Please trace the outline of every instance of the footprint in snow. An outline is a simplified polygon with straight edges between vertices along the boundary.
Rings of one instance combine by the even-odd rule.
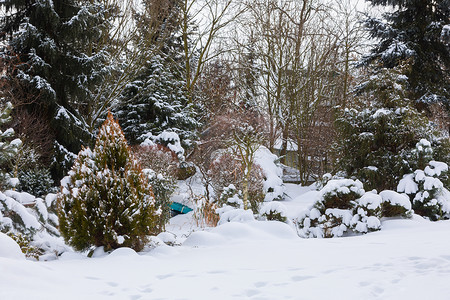
[[[226,272],[223,270],[213,270],[206,273],[211,274],[221,274]]]
[[[86,279],[93,280],[100,280],[100,278],[89,276],[85,276]]]
[[[363,287],[367,286],[371,284],[372,283],[368,282],[362,281],[364,282],[360,282],[359,285],[359,286]]]
[[[254,286],[258,288],[259,288],[263,287],[267,285],[267,282],[257,282],[253,284],[255,285]]]
[[[161,275],[155,276],[159,279],[162,280],[173,276],[173,274],[166,274],[165,275]]]
[[[294,281],[298,282],[299,281],[303,281],[305,280],[314,278],[314,276],[293,276],[291,279]]]
[[[246,296],[249,297],[250,297],[260,294],[260,291],[259,290],[251,289],[250,290],[246,290]]]
[[[144,287],[139,290],[144,293],[150,293],[154,290],[148,286]]]
[[[108,285],[112,287],[117,287],[119,284],[115,282],[107,282]]]
[[[378,286],[377,286],[373,288],[372,291],[373,295],[378,297],[379,296],[384,292],[384,289]]]

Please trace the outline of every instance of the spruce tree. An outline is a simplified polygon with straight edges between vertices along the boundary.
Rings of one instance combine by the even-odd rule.
[[[182,58],[183,52],[181,38],[178,33],[179,9],[177,2],[170,0],[160,1],[148,0],[143,2],[145,8],[143,13],[135,15],[140,29],[138,48],[139,46],[143,52],[149,52],[149,58],[139,71],[134,79],[123,92],[116,111],[126,137],[130,144],[136,144],[144,140],[143,135],[149,133],[156,136],[164,131],[176,132],[179,136],[183,146],[189,146],[194,136],[193,131],[197,126],[193,104],[189,104],[183,76],[184,67]]]
[[[335,148],[338,159],[336,169],[345,171],[348,176],[353,176],[362,181],[368,190],[375,189],[380,191],[386,189],[395,189],[402,176],[411,172],[418,168],[418,161],[413,154],[417,142],[422,138],[434,139],[433,132],[426,117],[414,108],[407,97],[404,88],[406,78],[398,68],[392,69],[383,68],[374,72],[369,79],[358,87],[358,95],[353,108],[347,108],[341,111],[336,121],[338,136]]]
[[[159,211],[156,207],[152,189],[130,149],[119,125],[110,112],[99,132],[93,152],[88,147],[81,150],[73,167],[68,176],[62,180],[62,192],[58,194],[58,215],[60,222],[60,231],[66,242],[78,250],[85,250],[93,246],[103,246],[108,250],[124,246],[140,251],[145,244],[148,235],[158,233],[159,229],[158,224]]]
[[[96,49],[96,43],[104,37],[109,27],[105,8],[94,1],[58,0],[7,0],[0,3],[0,8],[6,11],[6,15],[0,19],[0,30],[6,43],[1,52],[1,60],[7,68],[4,80],[10,83],[11,90],[10,95],[16,95],[25,92],[33,97],[32,100],[13,97],[12,102],[16,102],[29,113],[40,112],[51,130],[49,134],[54,135],[54,159],[53,174],[56,178],[62,176],[65,168],[70,167],[73,154],[78,152],[83,144],[88,144],[94,140],[94,136],[90,133],[84,117],[93,103],[93,90],[110,70],[106,67],[107,53],[102,49]]]
[[[367,18],[366,23],[372,37],[379,40],[372,49],[370,54],[365,57],[362,63],[369,64],[375,62],[380,63],[381,67],[394,68],[407,59],[410,64],[411,68],[405,69],[408,80],[407,90],[411,93],[410,99],[419,107],[423,108],[433,103],[442,103],[450,114],[450,46],[448,36],[450,20],[450,0],[441,0],[437,1],[427,0],[366,0],[373,5],[380,5],[388,7],[388,11],[384,13],[383,19]]]

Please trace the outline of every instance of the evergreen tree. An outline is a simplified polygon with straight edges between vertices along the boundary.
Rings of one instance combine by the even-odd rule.
[[[382,67],[393,68],[406,59],[410,61],[411,68],[404,71],[408,78],[408,89],[411,94],[410,99],[416,101],[419,107],[424,107],[433,103],[442,103],[446,108],[447,112],[450,112],[450,46],[448,38],[450,19],[450,0],[441,0],[437,1],[429,0],[367,0],[373,5],[390,6],[388,12],[384,13],[382,20],[375,18],[368,18],[366,23],[372,37],[380,40],[365,58],[362,63],[369,64],[375,61],[380,62]]]
[[[395,189],[403,175],[412,172],[417,168],[419,163],[414,153],[416,143],[423,137],[434,141],[433,133],[426,118],[410,105],[403,88],[406,79],[400,70],[381,69],[371,76],[369,80],[359,87],[359,98],[360,103],[353,108],[343,110],[336,122],[338,133],[337,145],[335,150],[338,154],[338,169],[346,172],[348,176],[353,176],[362,181],[368,189]]]
[[[4,80],[16,83],[8,85],[11,87],[10,96],[25,92],[35,97],[31,99],[12,98],[12,103],[16,102],[31,113],[37,111],[41,112],[54,136],[54,158],[53,175],[60,178],[67,167],[71,165],[72,153],[77,153],[83,144],[88,144],[93,141],[93,136],[90,132],[84,118],[93,102],[93,90],[110,70],[106,67],[107,53],[101,49],[96,49],[96,43],[104,37],[109,26],[106,15],[107,10],[95,1],[57,0],[7,0],[0,3],[0,8],[6,11],[6,16],[0,19],[0,28],[7,45],[1,52],[1,59],[7,68]]]
[[[183,63],[182,56],[183,50],[178,30],[179,7],[176,1],[167,0],[161,2],[153,0],[142,1],[145,7],[144,14],[137,14],[136,18],[141,30],[139,47],[144,51],[151,52],[148,60],[142,67],[135,78],[123,92],[119,105],[116,110],[126,137],[131,144],[135,144],[144,140],[143,135],[149,133],[157,135],[165,131],[171,131],[178,134],[184,147],[189,145],[194,136],[193,131],[197,126],[193,104],[188,104],[188,99],[183,78]]]
[[[18,183],[11,179],[11,172],[10,163],[14,158],[18,151],[20,146],[22,145],[22,141],[19,139],[15,139],[11,141],[11,139],[14,135],[14,131],[12,128],[8,128],[5,130],[0,130],[0,187],[2,188],[14,186]],[[12,104],[8,102],[0,110],[0,124],[3,128],[4,123],[9,123],[11,119],[10,115],[12,108]]]
[[[77,250],[85,250],[92,246],[105,246],[106,250],[113,249],[123,246],[130,247],[138,251],[142,249],[146,241],[146,236],[158,232],[158,212],[155,206],[155,199],[150,185],[128,146],[120,126],[109,112],[107,119],[101,128],[99,132],[94,150],[86,148],[80,152],[74,165],[68,176],[62,180],[62,192],[58,194],[58,215],[60,222],[60,231],[65,240]]]

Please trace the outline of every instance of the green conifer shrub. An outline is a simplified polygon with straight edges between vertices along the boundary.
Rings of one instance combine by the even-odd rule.
[[[120,247],[131,247],[137,251],[142,250],[147,240],[148,235],[158,233],[158,222],[160,211],[155,204],[155,199],[150,185],[139,164],[132,154],[119,125],[110,112],[99,132],[94,150],[87,148],[81,150],[74,165],[68,175],[62,181],[61,191],[58,195],[58,215],[60,223],[60,231],[66,242],[77,250],[82,251],[94,246],[104,246],[106,251]]]
[[[403,175],[411,172],[417,168],[418,158],[414,152],[417,141],[423,138],[431,138],[434,133],[426,117],[409,104],[403,86],[406,80],[405,76],[400,74],[401,68],[392,70],[386,69],[379,70],[358,88],[359,98],[354,107],[342,110],[336,121],[339,136],[335,146],[336,153],[338,153],[337,170],[346,171],[346,177],[355,177],[362,181],[367,189],[383,190],[387,189],[394,190]]]
[[[12,172],[11,163],[22,145],[22,141],[18,139],[11,140],[14,135],[14,131],[11,127],[4,130],[3,131],[1,127],[0,132],[0,187],[5,188],[9,188],[14,187],[18,184],[17,179],[13,179],[11,175]],[[11,103],[8,102],[0,107],[0,127],[7,123],[11,121],[10,115],[13,107]]]

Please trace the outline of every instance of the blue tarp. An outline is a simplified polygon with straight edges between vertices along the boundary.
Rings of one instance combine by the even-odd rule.
[[[176,202],[172,202],[172,205],[171,203],[170,208],[171,210],[176,212],[177,213],[185,214],[191,211],[192,211],[192,209],[180,203]]]

